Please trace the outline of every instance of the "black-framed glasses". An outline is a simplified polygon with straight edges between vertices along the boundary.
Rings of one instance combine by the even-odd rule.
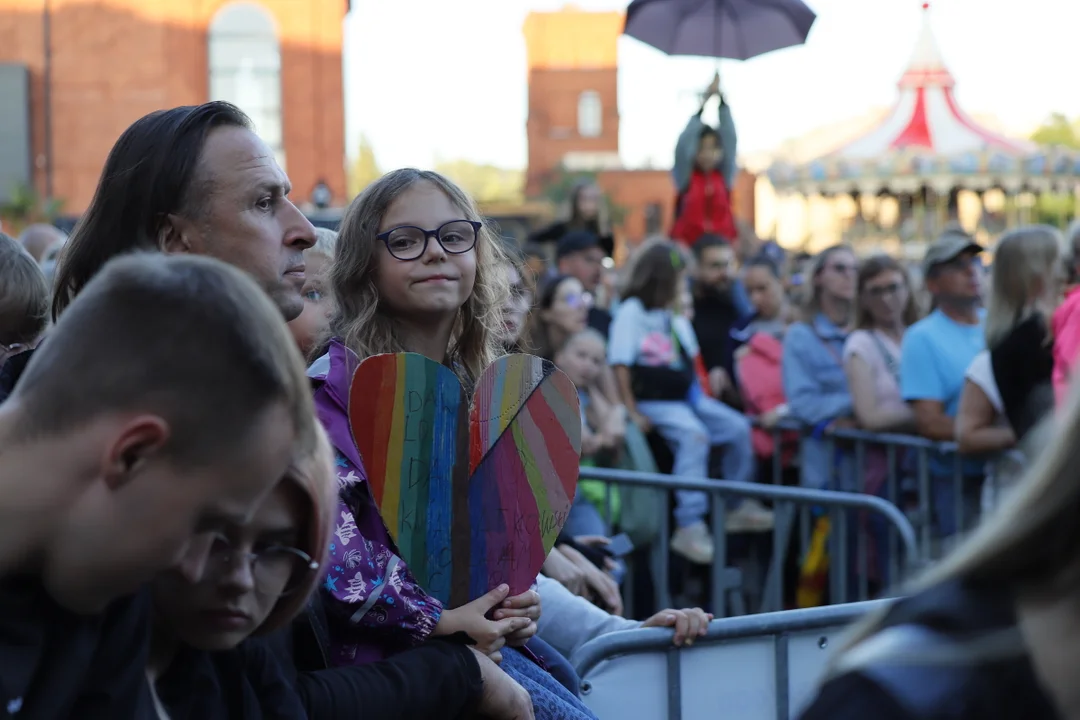
[[[400,226],[376,235],[377,239],[383,241],[391,255],[399,260],[408,261],[419,259],[426,251],[430,240],[433,236],[447,254],[464,254],[474,248],[482,225],[479,221],[454,220],[445,223],[433,231],[414,226]]]
[[[904,285],[897,283],[892,283],[887,285],[872,287],[866,289],[867,294],[873,298],[877,299],[881,299],[887,296],[894,296],[904,289]]]
[[[321,565],[301,549],[282,545],[272,544],[255,549],[251,552],[242,552],[223,536],[217,535],[214,540],[208,555],[204,571],[205,576],[212,579],[218,579],[226,576],[237,568],[238,563],[243,562],[248,564],[256,590],[264,593],[277,592],[277,588],[282,588],[279,594],[286,595],[298,589]]]
[[[845,276],[852,275],[856,272],[857,268],[856,264],[836,263],[827,265],[826,269],[830,270],[838,274]]]

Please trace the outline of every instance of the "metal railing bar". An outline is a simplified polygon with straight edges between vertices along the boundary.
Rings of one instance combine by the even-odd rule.
[[[848,624],[870,612],[889,607],[895,600],[885,599],[811,608],[749,615],[719,619],[711,621],[706,635],[695,640],[694,647],[738,639],[777,634],[783,632],[789,633]],[[608,633],[585,644],[574,653],[570,660],[582,679],[600,662],[618,655],[635,654],[659,650],[666,651],[672,647],[673,630],[662,628],[645,628]]]

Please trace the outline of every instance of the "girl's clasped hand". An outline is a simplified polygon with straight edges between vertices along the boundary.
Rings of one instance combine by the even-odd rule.
[[[503,584],[477,599],[459,608],[444,610],[435,628],[435,636],[448,636],[462,631],[475,643],[475,648],[498,663],[502,660],[501,649],[513,639],[512,646],[520,646],[535,633],[536,621],[526,614],[504,615],[498,619],[488,619],[487,615],[505,602],[514,603],[514,610],[536,606],[535,618],[539,618],[539,597],[522,600],[523,596],[537,595],[531,591],[508,600],[509,587]],[[525,632],[524,640],[519,640]],[[517,607],[526,602],[530,604]]]

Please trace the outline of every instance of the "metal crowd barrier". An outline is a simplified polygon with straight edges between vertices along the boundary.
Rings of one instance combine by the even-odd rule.
[[[830,564],[830,586],[833,599],[848,597],[847,583],[850,566],[847,560],[848,510],[856,510],[876,514],[885,519],[904,549],[904,563],[894,554],[895,579],[918,558],[915,532],[910,522],[896,506],[883,499],[867,494],[697,478],[590,467],[580,467],[580,479],[607,482],[606,519],[611,519],[611,487],[616,486],[637,486],[666,490],[699,490],[711,495],[711,530],[715,547],[709,596],[711,610],[717,618],[727,616],[728,592],[736,592],[736,598],[741,598],[742,580],[740,571],[728,567],[728,540],[725,528],[726,498],[754,498],[773,502],[776,521],[773,532],[772,556],[767,573],[761,611],[780,610],[783,606],[783,577],[795,506],[808,510],[812,507],[827,508],[833,520],[833,560]],[[661,509],[659,537],[653,548],[654,595],[657,608],[670,607],[669,520],[666,500]],[[862,582],[860,597],[865,597],[866,583]],[[860,532],[857,545],[862,548],[864,539]],[[736,605],[735,611],[741,615],[743,609]]]
[[[882,497],[905,511],[918,533],[920,558],[925,561],[941,556],[946,538],[971,529],[979,518],[984,465],[993,458],[976,458],[960,455],[956,443],[931,441],[917,436],[897,433],[875,433],[853,429],[835,429],[820,439],[826,445],[826,457],[832,457],[837,448],[850,464],[831,468],[830,488],[866,493],[867,460],[876,455],[877,462],[884,465],[885,479]],[[806,441],[806,427],[786,421],[770,429],[774,440],[773,473],[774,482],[779,482],[781,467],[781,439],[785,432],[797,431],[803,435],[802,442]],[[951,513],[941,506],[947,497],[952,507]],[[980,470],[964,472],[973,466]]]
[[[582,700],[602,720],[633,717],[654,720],[702,720],[727,717],[743,720],[789,720],[796,717],[811,699],[824,673],[829,653],[847,626],[869,612],[885,609],[891,601],[882,600],[713,620],[705,637],[697,639],[691,648],[673,648],[670,629],[640,629],[606,634],[581,646],[570,659],[582,681]]]

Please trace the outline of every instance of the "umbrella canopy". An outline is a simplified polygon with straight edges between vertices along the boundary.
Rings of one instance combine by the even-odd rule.
[[[624,33],[671,55],[701,56],[744,60],[776,50],[805,43],[816,14],[800,0],[633,0],[627,11]]]

